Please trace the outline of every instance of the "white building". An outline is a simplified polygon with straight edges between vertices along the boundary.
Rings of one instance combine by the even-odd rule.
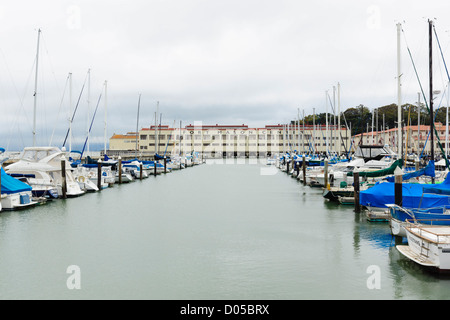
[[[136,153],[136,147],[140,156],[152,156],[156,153],[161,155],[176,152],[185,153],[195,151],[207,158],[238,157],[265,157],[269,155],[287,151],[312,152],[332,152],[341,153],[346,151],[350,145],[350,133],[344,126],[339,130],[330,125],[327,132],[325,126],[298,126],[293,124],[287,125],[267,125],[263,128],[250,128],[246,125],[203,125],[191,124],[181,128],[172,128],[165,126],[142,128],[137,135],[134,131],[123,135],[113,135],[110,139],[109,149],[108,153],[112,155],[122,153]]]

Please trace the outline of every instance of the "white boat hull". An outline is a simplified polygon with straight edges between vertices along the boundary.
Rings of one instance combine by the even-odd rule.
[[[396,249],[405,256],[416,263],[425,267],[431,267],[439,270],[440,271],[450,271],[450,226],[422,226],[418,225],[405,227],[408,241],[408,246],[398,245]]]
[[[17,210],[35,206],[38,202],[32,200],[32,195],[31,191],[25,191],[27,192],[23,192],[11,194],[2,194],[1,199],[1,209],[4,210]]]

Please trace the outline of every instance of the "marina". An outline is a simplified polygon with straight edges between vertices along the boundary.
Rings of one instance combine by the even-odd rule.
[[[239,300],[444,300],[450,298],[450,74],[445,60],[449,41],[444,32],[449,4],[424,4],[414,1],[393,6],[377,1],[371,5],[347,1],[323,4],[294,2],[229,2],[225,4],[175,0],[171,2],[114,3],[110,6],[66,3],[19,6],[13,3],[0,7],[3,28],[0,61],[0,300],[9,300]],[[185,301],[179,315],[217,315],[218,306],[201,307]],[[269,314],[270,304],[261,304],[257,310]],[[227,305],[230,312],[254,310]]]
[[[20,211],[3,211],[0,216],[2,289],[0,293],[2,299],[270,299],[446,299],[450,293],[450,281],[445,277],[425,272],[398,252],[388,225],[368,222],[364,213],[355,213],[351,207],[324,201],[321,190],[306,186],[282,172],[257,161],[224,159],[222,163],[211,162],[129,184],[117,185],[103,191],[85,194],[81,197],[49,202],[45,205]],[[81,268],[81,290],[68,290],[66,270],[72,264]],[[379,267],[380,289],[371,289],[367,282],[371,275],[369,266]],[[148,205],[147,198],[159,200]]]

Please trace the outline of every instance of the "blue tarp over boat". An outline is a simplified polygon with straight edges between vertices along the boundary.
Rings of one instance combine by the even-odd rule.
[[[407,208],[427,208],[450,205],[450,197],[444,194],[450,195],[450,175],[447,175],[446,179],[440,184],[428,184],[402,183],[402,192],[403,200],[402,207]],[[360,192],[360,204],[369,207],[377,207],[386,208],[386,204],[395,204],[395,183],[388,182],[376,183],[373,187]],[[433,190],[437,190],[440,192],[429,193]]]
[[[407,173],[402,176],[402,180],[405,181],[414,178],[419,177],[424,175],[432,177],[435,177],[435,166],[434,161],[429,161],[429,162],[425,168],[413,172]],[[390,176],[385,179],[390,182],[395,182],[395,176]]]
[[[25,183],[12,177],[7,174],[6,173],[2,167],[1,169],[1,193],[10,194],[19,192],[30,191],[32,190],[32,187]]]

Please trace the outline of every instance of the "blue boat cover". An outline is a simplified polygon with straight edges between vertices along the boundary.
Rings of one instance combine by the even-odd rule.
[[[6,173],[2,167],[1,169],[1,193],[10,194],[19,192],[30,191],[32,190],[32,187],[25,183],[12,177],[7,174]]]
[[[450,195],[450,174],[447,174],[447,176],[445,180],[440,184],[430,185],[424,185],[423,192],[429,194],[427,193],[446,195]]]
[[[402,192],[403,200],[402,207],[409,208],[428,208],[450,205],[450,197],[444,194],[450,194],[450,176],[449,174],[443,183],[439,184],[428,184],[406,183],[402,183]],[[386,208],[386,204],[395,204],[395,183],[387,182],[379,182],[372,187],[366,190],[360,192],[360,204],[369,207],[377,207]],[[427,192],[430,190],[434,190],[439,189],[441,193],[439,194],[431,194]]]
[[[432,177],[435,177],[435,166],[434,161],[429,161],[429,162],[426,167],[417,171],[412,172],[404,174],[402,177],[403,181],[405,181],[414,178],[424,175]],[[395,176],[390,176],[384,179],[390,182],[395,182]]]

